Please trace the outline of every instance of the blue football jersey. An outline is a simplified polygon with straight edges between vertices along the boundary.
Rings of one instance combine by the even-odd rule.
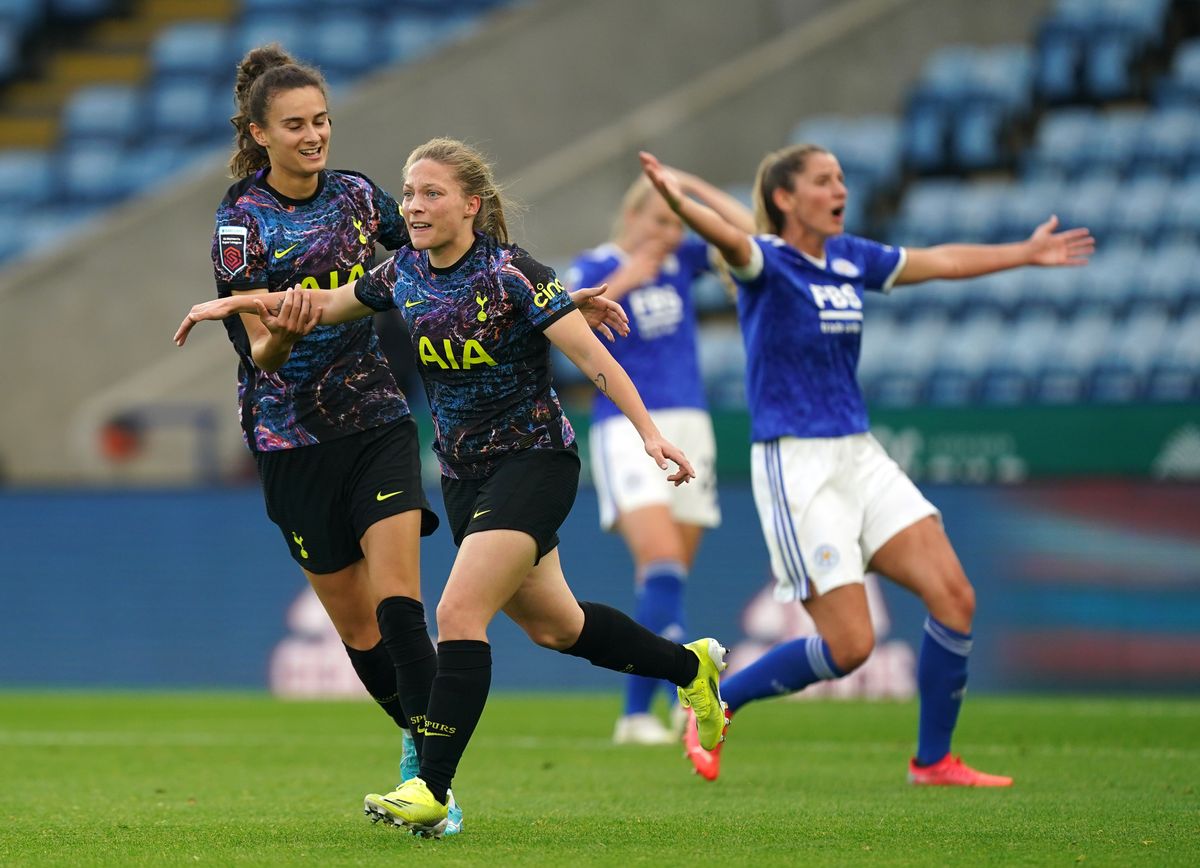
[[[212,246],[212,261],[219,296],[259,288],[281,291],[298,284],[311,289],[331,289],[361,277],[373,264],[376,241],[393,250],[409,241],[397,201],[360,173],[328,169],[319,175],[317,192],[307,200],[293,200],[269,186],[263,170],[232,185],[218,208]],[[385,424],[408,414],[407,404],[381,351],[370,320],[318,327],[295,344],[285,365],[271,374],[254,365],[248,336],[239,316],[225,320],[226,331],[239,357],[238,386],[241,421],[246,442],[254,451],[275,451],[325,442]]]
[[[690,286],[696,277],[710,268],[707,245],[699,238],[687,238],[675,252],[667,256],[657,278],[628,292],[620,301],[629,319],[630,334],[606,346],[629,375],[648,409],[687,408],[706,408],[706,402],[697,356],[697,318]],[[573,263],[567,277],[567,284],[572,290],[601,284],[623,264],[628,255],[616,245],[609,243],[581,254]],[[622,414],[610,398],[597,391],[593,403],[593,423]]]
[[[411,333],[419,372],[425,385],[435,427],[435,449],[444,475],[454,478],[487,477],[505,455],[527,448],[561,448],[574,442],[574,433],[550,381],[549,342],[543,330],[576,308],[553,270],[533,260],[523,249],[477,234],[476,243],[460,261],[447,269],[430,266],[427,252],[405,247],[354,284],[357,299],[375,311],[398,308]]]
[[[813,259],[772,234],[752,239],[761,255],[761,268],[755,273],[756,259],[745,269],[732,270],[739,285],[738,311],[747,357],[747,397],[751,418],[751,437],[756,443],[786,436],[814,438],[843,436],[867,431],[869,423],[864,399],[856,378],[863,321],[863,290],[888,291],[904,267],[905,250],[844,234],[827,239],[824,260]]]

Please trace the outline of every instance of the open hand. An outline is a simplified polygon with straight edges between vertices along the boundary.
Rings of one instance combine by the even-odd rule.
[[[1077,266],[1086,265],[1095,249],[1095,241],[1087,228],[1077,228],[1059,232],[1055,231],[1059,224],[1058,215],[1052,215],[1049,219],[1037,227],[1028,240],[1030,247],[1030,263],[1043,266]]]
[[[655,188],[663,197],[672,211],[677,211],[684,197],[683,186],[678,176],[671,170],[660,163],[656,157],[648,152],[639,152],[639,157],[644,173]]]
[[[628,317],[621,305],[603,296],[608,284],[602,284],[598,287],[582,288],[570,293],[572,300],[583,314],[590,327],[600,333],[610,342],[615,342],[614,331],[621,336],[627,336],[629,332]]]
[[[235,313],[234,300],[231,296],[226,298],[215,299],[193,306],[178,328],[174,336],[174,341],[177,346],[183,346],[192,328],[199,322],[211,320],[222,320]]]

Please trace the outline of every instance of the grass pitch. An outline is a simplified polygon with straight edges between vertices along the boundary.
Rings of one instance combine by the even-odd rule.
[[[608,741],[618,702],[615,696],[494,694],[454,786],[467,815],[463,835],[442,841],[417,840],[398,829],[371,825],[361,813],[362,795],[394,786],[400,742],[384,716],[367,702],[283,702],[259,695],[199,694],[0,694],[0,865],[590,865],[938,865],[1023,864],[1196,865],[1200,857],[1200,704],[1196,699],[971,698],[965,707],[955,747],[976,767],[1017,777],[1012,790],[914,789],[903,782],[915,731],[915,704],[769,701],[743,710],[731,730],[721,779],[710,784],[692,775],[679,749],[614,747]]]

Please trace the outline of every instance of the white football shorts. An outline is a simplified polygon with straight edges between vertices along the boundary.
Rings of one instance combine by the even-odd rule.
[[[926,516],[940,514],[870,433],[831,438],[785,438],[752,444],[752,490],[776,581],[775,596],[781,600],[804,600],[850,583],[863,583],[866,567],[877,550],[896,534]]]
[[[720,525],[721,516],[716,494],[715,460],[716,456],[715,438],[711,418],[706,411],[692,408],[653,410],[650,415],[664,437],[684,452],[696,472],[696,479],[677,487],[667,480],[667,475],[646,453],[641,439],[631,422],[623,415],[611,417],[591,426],[589,439],[592,476],[599,500],[601,528],[611,530],[619,515],[652,505],[667,505],[676,522],[710,528]]]

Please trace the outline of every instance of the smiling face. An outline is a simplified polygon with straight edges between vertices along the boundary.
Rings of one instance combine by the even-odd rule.
[[[325,168],[331,125],[325,96],[318,87],[301,87],[275,92],[269,103],[265,127],[251,122],[250,131],[256,142],[267,150],[270,161],[270,176],[272,185],[286,195],[301,198],[315,191],[318,173]]]
[[[419,250],[429,250],[431,264],[441,267],[453,264],[469,249],[474,240],[473,223],[481,203],[480,196],[467,196],[451,167],[429,159],[419,159],[409,167],[402,190],[401,206],[413,247]]]
[[[791,189],[779,188],[774,191],[772,198],[784,217],[783,237],[802,249],[807,249],[815,240],[823,250],[824,239],[844,232],[844,214],[847,197],[844,175],[836,157],[826,152],[814,152],[806,156],[803,170],[790,175]],[[797,244],[791,237],[804,240],[806,244]]]

